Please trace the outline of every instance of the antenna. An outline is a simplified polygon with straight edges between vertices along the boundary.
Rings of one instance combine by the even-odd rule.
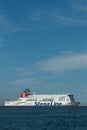
[[[35,97],[35,93],[34,91],[34,95]]]

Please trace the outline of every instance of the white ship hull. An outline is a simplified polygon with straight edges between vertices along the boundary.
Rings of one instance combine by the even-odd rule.
[[[68,102],[40,102],[42,101],[38,102],[34,102],[36,101],[22,103],[21,101],[20,103],[17,101],[5,101],[5,104],[3,105],[8,106],[78,106],[79,104],[79,102],[70,103]]]

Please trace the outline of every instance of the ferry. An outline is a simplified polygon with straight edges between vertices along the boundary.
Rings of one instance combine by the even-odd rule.
[[[17,99],[19,100],[10,101],[6,100],[8,101],[5,101],[4,106],[77,106],[81,103],[75,101],[73,94],[54,94],[48,95],[44,94],[38,95],[40,94],[36,95],[35,92],[33,95],[31,94],[29,89],[25,89],[21,94],[19,98]]]

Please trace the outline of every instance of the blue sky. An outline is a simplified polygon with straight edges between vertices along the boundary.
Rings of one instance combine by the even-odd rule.
[[[24,0],[1,0],[0,3],[0,96],[1,102],[7,99],[17,99],[22,91],[26,88],[30,88],[32,94],[34,91],[38,94],[42,93],[45,94],[70,93],[74,94],[75,98],[83,104],[87,105],[87,0],[81,1],[83,0]]]

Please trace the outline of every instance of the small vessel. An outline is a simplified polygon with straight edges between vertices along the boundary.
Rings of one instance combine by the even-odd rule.
[[[35,92],[33,95],[31,94],[29,89],[25,89],[21,94],[19,98],[17,99],[19,100],[9,101],[5,101],[4,106],[77,106],[81,103],[75,101],[73,94],[50,94],[52,95],[48,94],[50,95],[43,94],[39,95],[40,94],[36,95]]]

